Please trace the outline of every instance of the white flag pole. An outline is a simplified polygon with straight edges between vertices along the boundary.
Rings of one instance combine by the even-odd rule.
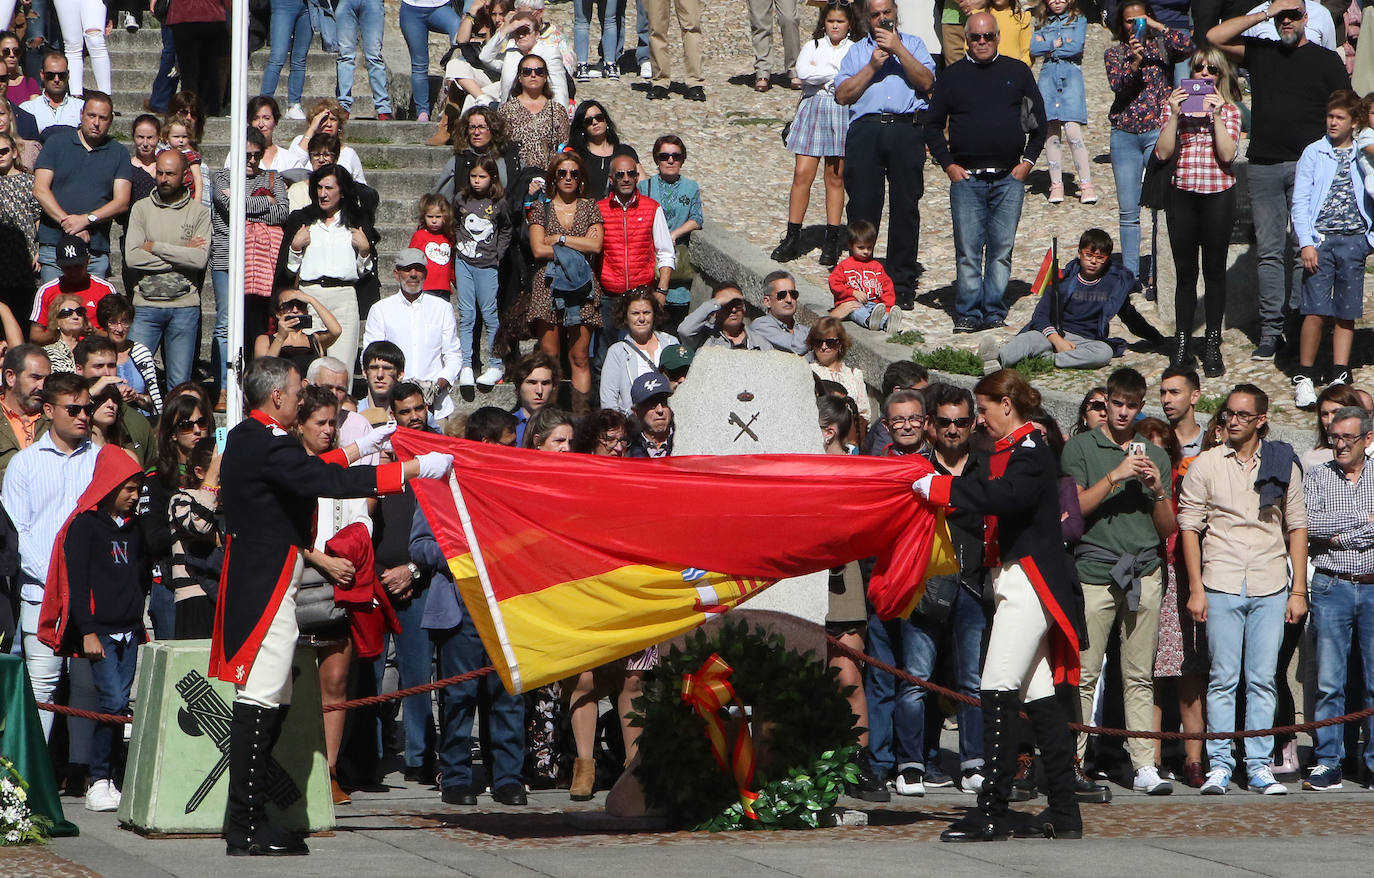
[[[230,209],[229,224],[230,246],[228,276],[228,306],[227,405],[226,414],[227,426],[232,427],[240,421],[243,413],[240,381],[244,367],[244,283],[245,263],[246,179],[245,132],[247,125],[246,109],[248,97],[248,39],[249,3],[245,0],[234,0],[231,17],[231,55],[229,151]]]

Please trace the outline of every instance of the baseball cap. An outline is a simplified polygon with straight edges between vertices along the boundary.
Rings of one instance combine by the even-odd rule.
[[[56,249],[55,265],[61,268],[83,265],[87,263],[89,252],[86,242],[78,236],[70,235],[63,235]]]
[[[631,391],[631,398],[633,405],[638,406],[657,396],[671,396],[672,392],[668,379],[658,372],[648,372],[637,377],[632,384]]]
[[[665,373],[688,367],[692,361],[694,354],[692,349],[682,344],[677,344],[665,348],[659,355],[659,370]]]
[[[421,250],[411,247],[407,247],[402,249],[395,254],[394,261],[394,267],[399,268],[408,267],[413,265],[426,266],[427,262],[425,255]]]

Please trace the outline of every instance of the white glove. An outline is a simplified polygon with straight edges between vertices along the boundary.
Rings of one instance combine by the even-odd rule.
[[[450,474],[453,464],[453,459],[452,455],[440,452],[430,452],[416,456],[415,460],[419,463],[419,478],[444,479]]]
[[[390,438],[397,428],[396,422],[389,422],[371,430],[355,443],[360,457],[365,457],[375,453],[389,445]]]
[[[913,491],[924,500],[929,502],[929,496],[934,474],[928,474],[913,482],[912,487]]]

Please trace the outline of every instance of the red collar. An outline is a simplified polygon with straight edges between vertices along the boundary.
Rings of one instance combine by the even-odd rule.
[[[1032,422],[1028,422],[997,441],[994,447],[995,452],[1005,451],[1025,437],[1036,428]]]
[[[281,423],[271,416],[258,409],[253,409],[250,413],[249,417],[268,427],[275,427],[284,431],[286,428]]]

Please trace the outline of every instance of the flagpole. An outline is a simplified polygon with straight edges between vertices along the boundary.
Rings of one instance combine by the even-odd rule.
[[[227,394],[226,423],[231,428],[243,418],[242,393],[240,381],[244,367],[244,291],[246,208],[246,146],[245,131],[247,126],[249,2],[238,0],[232,4],[231,31],[230,120],[228,163],[230,190],[228,291],[227,316],[228,321],[226,390]]]
[[[1062,335],[1060,304],[1058,293],[1059,267],[1057,257],[1057,237],[1052,237],[1050,275],[1049,279],[1051,300],[1051,317],[1055,331]]]

